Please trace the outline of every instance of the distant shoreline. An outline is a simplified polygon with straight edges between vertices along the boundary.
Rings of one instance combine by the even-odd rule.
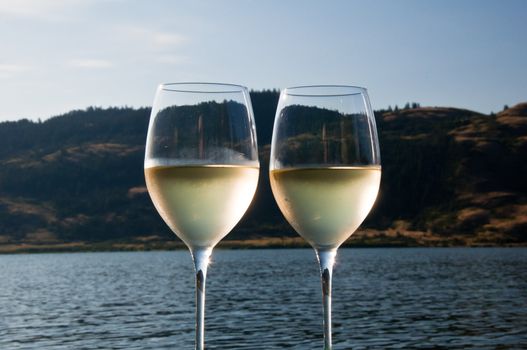
[[[0,244],[0,254],[22,254],[45,253],[94,252],[144,251],[160,251],[187,250],[186,246],[179,240],[144,240],[122,241],[52,243],[8,243]],[[527,247],[527,243],[507,243],[489,242],[481,243],[459,241],[459,238],[438,240],[433,242],[414,241],[399,237],[390,239],[376,237],[372,240],[365,237],[354,237],[348,241],[344,243],[342,247],[355,248],[401,248],[468,247]],[[311,248],[301,237],[262,237],[243,240],[224,240],[218,244],[217,249],[235,250],[256,249],[276,249]]]

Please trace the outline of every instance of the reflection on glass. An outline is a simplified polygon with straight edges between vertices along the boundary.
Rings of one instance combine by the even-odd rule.
[[[270,179],[273,193],[280,209],[290,224],[315,250],[319,261],[322,284],[324,312],[324,350],[332,349],[331,330],[331,293],[332,271],[338,247],[355,231],[366,217],[374,203],[380,185],[381,171],[379,149],[374,118],[365,89],[351,86],[309,86],[284,89],[281,93],[276,115],[271,148],[270,167]]]
[[[213,248],[239,221],[250,204],[257,186],[259,171],[256,137],[253,114],[247,88],[228,84],[192,83],[162,84],[158,89],[151,114],[146,146],[144,167],[147,187],[153,202],[161,217],[172,230],[189,248],[193,258],[196,275],[196,349],[204,349],[204,325],[205,285],[208,261]]]

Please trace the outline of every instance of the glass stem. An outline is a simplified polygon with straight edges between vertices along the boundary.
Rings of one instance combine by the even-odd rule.
[[[332,350],[332,332],[331,309],[332,276],[332,272],[337,252],[337,248],[334,249],[316,249],[315,248],[320,267],[322,287],[323,304],[324,322],[323,321],[324,329],[324,350]]]
[[[212,248],[199,248],[191,250],[196,276],[195,280],[196,284],[196,326],[195,349],[198,350],[204,350],[204,329],[205,322],[204,318],[205,314],[205,292],[207,269],[210,256],[212,252]]]

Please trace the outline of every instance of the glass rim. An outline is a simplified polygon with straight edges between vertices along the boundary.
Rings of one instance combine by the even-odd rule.
[[[304,97],[331,97],[348,96],[359,95],[367,93],[367,89],[366,88],[354,85],[341,85],[336,84],[332,85],[304,85],[298,86],[288,87],[282,90],[283,94],[291,96]]]
[[[210,94],[235,93],[246,92],[248,91],[247,87],[241,85],[235,84],[226,83],[204,82],[174,82],[172,83],[163,83],[159,84],[158,89],[160,90],[172,92],[192,93],[203,94]]]

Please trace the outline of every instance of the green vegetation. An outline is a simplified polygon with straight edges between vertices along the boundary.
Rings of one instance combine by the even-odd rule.
[[[146,108],[89,108],[39,122],[24,120],[0,123],[0,251],[33,250],[38,248],[63,250],[94,249],[153,249],[180,247],[153,207],[144,186],[143,168],[144,146],[150,109]],[[364,225],[365,230],[355,235],[349,244],[366,245],[517,245],[527,243],[527,162],[527,103],[514,106],[494,115],[483,115],[472,111],[449,108],[424,107],[412,102],[402,109],[396,108],[376,112],[382,154],[383,172],[381,191],[376,206]],[[255,200],[242,221],[228,237],[225,246],[243,246],[244,240],[260,246],[287,246],[299,244],[295,233],[284,220],[273,199],[268,178],[269,147],[278,95],[277,90],[251,93],[260,149],[261,177]]]

